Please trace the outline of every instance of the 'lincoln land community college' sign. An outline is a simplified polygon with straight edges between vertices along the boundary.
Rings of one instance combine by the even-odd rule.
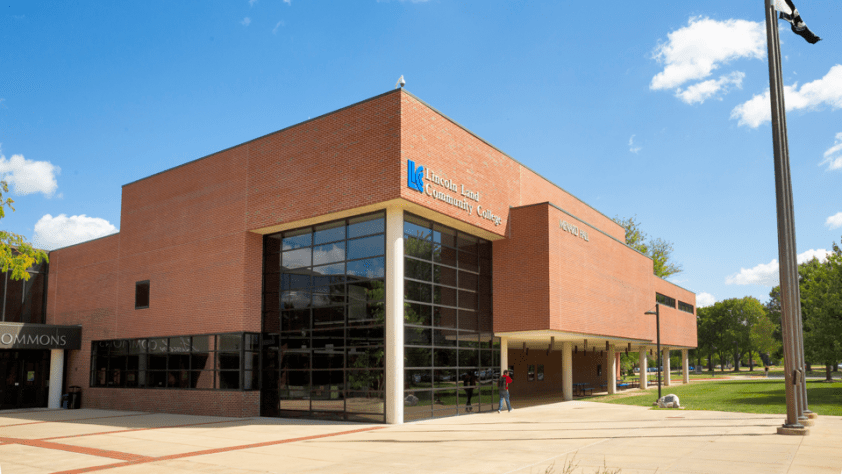
[[[502,218],[496,215],[489,209],[484,209],[480,203],[480,193],[475,190],[470,190],[462,184],[457,185],[454,181],[444,176],[438,175],[432,170],[423,166],[416,166],[414,161],[408,160],[407,186],[412,189],[436,199],[447,203],[466,211],[469,215],[473,215],[474,207],[476,207],[476,216],[492,221],[497,227],[501,224]],[[456,193],[460,196],[454,196],[450,193]]]
[[[37,324],[15,323],[0,323],[0,349],[62,349],[77,350],[81,348],[81,326],[61,326]]]

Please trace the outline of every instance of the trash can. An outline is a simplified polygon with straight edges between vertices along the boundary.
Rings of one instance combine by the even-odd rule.
[[[81,406],[81,387],[77,386],[69,386],[69,409],[79,409]]]

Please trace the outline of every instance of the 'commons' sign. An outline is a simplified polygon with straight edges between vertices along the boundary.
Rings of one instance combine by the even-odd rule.
[[[14,323],[0,323],[0,349],[60,349],[77,350],[81,348],[81,326],[61,326],[38,324]]]

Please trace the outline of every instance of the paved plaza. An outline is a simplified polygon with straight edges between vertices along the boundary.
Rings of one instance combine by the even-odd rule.
[[[651,410],[639,407],[576,401],[516,409],[510,413],[488,413],[446,418],[394,426],[263,418],[240,419],[85,409],[0,412],[0,473],[5,474],[102,472],[112,474],[167,472],[253,473],[260,472],[289,473],[562,473],[569,462],[578,467],[571,472],[594,473],[603,467],[624,473],[841,473],[842,464],[842,417],[820,416],[808,437],[775,435],[784,416],[685,410]]]

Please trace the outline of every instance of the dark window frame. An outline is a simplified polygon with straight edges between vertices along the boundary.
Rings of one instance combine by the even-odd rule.
[[[150,307],[151,293],[151,287],[150,280],[144,280],[142,281],[137,281],[135,290],[135,309],[146,309]],[[139,291],[143,284],[146,286],[146,305],[139,305]]]
[[[140,338],[100,340],[91,341],[91,361],[89,386],[93,388],[122,388],[137,389],[221,391],[258,391],[260,385],[244,388],[246,374],[245,359],[258,353],[260,345],[260,334],[251,332],[233,332],[231,333],[212,333]],[[189,378],[196,372],[208,372],[213,378],[212,386],[201,388],[169,386],[169,373],[187,372]],[[173,346],[168,342],[165,351],[156,352],[149,349],[149,340],[184,338],[191,337],[191,346],[188,352],[173,350]],[[128,369],[129,357],[134,356],[148,360],[149,355],[165,356],[166,360],[164,367],[160,369]],[[239,369],[220,369],[216,362],[218,353],[239,353]],[[238,388],[218,388],[219,372],[238,372]],[[240,342],[239,351],[219,350],[220,336],[239,336]],[[215,360],[210,369],[192,367],[194,354],[204,354]],[[213,347],[206,350],[194,348],[193,338],[213,337]],[[188,355],[188,367],[170,367],[171,355]],[[138,383],[141,378],[145,381],[143,386],[127,386],[126,375],[135,371]],[[119,343],[127,348],[126,353],[113,358],[110,353],[111,347]],[[150,382],[154,374],[164,374],[164,386],[151,386]],[[257,349],[248,349],[245,342],[250,335],[258,338]],[[98,375],[104,367],[105,371],[104,385],[99,383]],[[115,369],[120,371],[120,381],[115,383],[113,377]],[[97,358],[105,359],[105,365],[100,367],[97,363]],[[118,367],[112,364],[122,358],[122,364]],[[259,371],[261,366],[250,368],[250,372]],[[140,351],[130,352],[132,347],[140,347]]]
[[[662,305],[674,308],[676,308],[676,299],[656,292],[656,303],[660,303]]]

